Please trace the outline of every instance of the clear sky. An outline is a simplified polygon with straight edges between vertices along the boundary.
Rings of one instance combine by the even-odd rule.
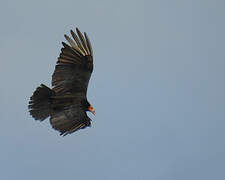
[[[24,180],[37,180],[44,179],[62,180],[66,179],[89,180],[150,180],[225,180],[225,25],[225,0],[149,0],[115,0],[111,1],[77,0],[51,1],[47,0],[29,1],[3,0],[0,4],[0,83],[0,170],[0,179],[7,180],[19,179]],[[42,123],[34,121],[28,112],[27,106],[29,98],[37,86],[43,83],[49,86],[57,57],[62,46],[63,35],[78,26],[81,31],[86,31],[91,39],[94,51],[95,69],[89,85],[88,95],[89,100],[96,109],[97,115],[88,114],[92,119],[92,127],[64,137],[59,136],[58,132],[52,129],[48,120]]]

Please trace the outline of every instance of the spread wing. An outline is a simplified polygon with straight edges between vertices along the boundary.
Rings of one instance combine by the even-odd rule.
[[[76,28],[77,36],[71,29],[71,34],[74,40],[69,37],[65,35],[66,40],[69,42],[70,46],[63,42],[63,47],[60,54],[56,65],[55,70],[52,76],[52,82],[53,90],[58,94],[65,94],[63,93],[72,94],[76,94],[78,93],[86,96],[87,90],[88,85],[91,74],[93,70],[93,53],[90,41],[86,33],[84,33],[84,37],[77,27]]]
[[[60,135],[66,136],[64,135],[70,134],[80,129],[82,129],[91,125],[91,119],[89,118],[84,110],[77,104],[73,104],[75,105],[72,105],[65,107],[62,109],[58,111],[58,110],[53,111],[53,112],[51,115],[50,122],[53,128],[56,130],[60,131],[61,133]]]

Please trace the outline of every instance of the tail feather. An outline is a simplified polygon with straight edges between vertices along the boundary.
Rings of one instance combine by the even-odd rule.
[[[35,120],[39,120],[42,121],[47,118],[50,114],[51,108],[51,104],[50,97],[54,95],[54,91],[53,91],[49,88],[43,84],[41,84],[39,88],[38,86],[37,88],[34,92],[30,99],[28,107],[30,113]]]

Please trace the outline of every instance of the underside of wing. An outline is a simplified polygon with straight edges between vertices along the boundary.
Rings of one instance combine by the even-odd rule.
[[[71,105],[62,109],[53,111],[53,112],[51,115],[50,122],[53,128],[61,133],[60,135],[66,136],[64,135],[70,134],[80,129],[82,129],[91,125],[91,119],[87,116],[86,112],[82,110],[83,109],[75,105]]]
[[[66,40],[68,41],[70,45],[67,44],[63,42],[63,47],[60,54],[56,65],[55,70],[52,76],[52,83],[53,89],[57,94],[68,93],[86,93],[90,77],[93,70],[93,53],[90,41],[86,33],[84,33],[84,37],[82,34],[77,27],[76,30],[77,34],[75,33],[71,30],[71,34],[74,40],[72,40],[69,36],[65,35]]]

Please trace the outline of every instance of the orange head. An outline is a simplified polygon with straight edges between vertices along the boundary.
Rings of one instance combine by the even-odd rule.
[[[90,105],[88,108],[88,112],[89,111],[95,115],[96,115],[95,109]]]

